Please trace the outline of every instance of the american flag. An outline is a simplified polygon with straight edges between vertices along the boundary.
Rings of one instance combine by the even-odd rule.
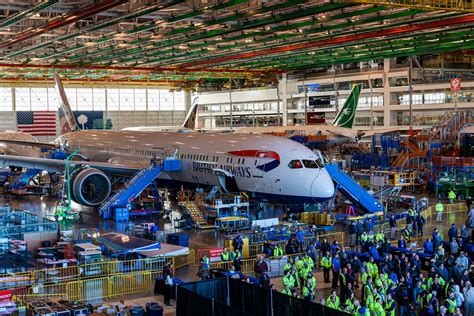
[[[28,133],[34,136],[56,136],[56,111],[18,111],[17,114],[17,127],[18,131]]]

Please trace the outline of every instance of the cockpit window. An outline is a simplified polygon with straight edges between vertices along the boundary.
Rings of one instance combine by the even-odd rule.
[[[310,168],[312,169],[319,168],[315,161],[311,160],[302,160],[303,163],[306,168]]]
[[[300,160],[293,160],[289,162],[288,167],[291,169],[298,169],[303,168],[303,166]]]
[[[322,163],[319,158],[315,160],[302,160],[304,167],[312,169],[321,168],[325,167],[324,166]]]
[[[324,168],[324,164],[323,161],[322,162],[320,158],[319,158],[315,160],[315,162],[318,166],[320,168]]]

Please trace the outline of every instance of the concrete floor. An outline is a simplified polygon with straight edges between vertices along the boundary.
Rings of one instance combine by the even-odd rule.
[[[44,217],[52,218],[57,201],[47,197],[29,196],[18,198],[2,197],[0,199],[0,204],[9,204],[13,207],[26,210]],[[124,232],[125,226],[123,223],[117,223],[111,220],[102,220],[92,208],[82,208],[78,205],[74,203],[73,208],[77,210],[81,209],[84,213],[83,224],[72,222],[62,223],[65,229],[71,229],[75,227],[90,228],[103,232]],[[222,247],[224,243],[222,235],[214,230],[205,230],[201,231],[193,229],[189,231],[181,231],[189,235],[190,248],[197,250],[206,248],[217,247]],[[455,223],[459,227],[466,221],[467,214],[456,213],[448,216],[444,215],[443,223],[437,224],[434,218],[428,220],[425,226],[424,236],[430,236],[434,228],[438,227],[442,234],[446,236],[451,223]],[[150,216],[148,217],[142,217],[132,221],[137,224],[143,222],[153,222],[158,224],[160,231],[171,232],[175,232],[171,218],[163,219],[159,216]],[[132,296],[126,299],[127,304],[146,306],[144,304],[155,301],[162,304],[163,300],[162,296],[151,295],[149,296]],[[317,291],[316,296],[318,300],[329,295],[330,285],[323,283],[322,272],[314,272],[317,279]],[[176,276],[185,281],[189,281],[198,279],[195,275],[197,267],[192,265],[177,270]],[[175,314],[175,307],[165,307],[165,315],[171,315]],[[274,283],[277,289],[281,289],[281,278],[274,278],[272,283]],[[181,217],[181,213],[177,211],[172,211],[172,218]],[[418,241],[418,246],[422,247],[424,239]],[[338,226],[337,230],[342,230]]]

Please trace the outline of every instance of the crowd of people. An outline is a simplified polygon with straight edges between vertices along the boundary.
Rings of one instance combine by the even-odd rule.
[[[395,232],[391,229],[390,237],[380,232],[374,233],[370,222],[354,222],[349,230],[351,237],[350,244],[353,251],[344,249],[335,243],[331,245],[326,241],[321,242],[317,239],[307,247],[307,255],[291,260],[285,267],[282,282],[282,293],[322,303],[329,307],[357,315],[423,315],[474,315],[474,269],[467,254],[462,249],[467,240],[469,232],[464,224],[460,229],[453,223],[448,232],[448,239],[444,240],[442,234],[435,227],[430,237],[423,243],[423,249],[420,253],[410,249],[409,240],[416,235],[423,236],[425,220],[421,214],[414,212],[409,212],[406,226],[403,230],[395,246],[391,246],[390,239],[395,238]],[[318,258],[325,283],[331,284],[331,291],[329,297],[318,297],[316,290],[316,280],[314,276],[314,258]],[[429,267],[427,273],[423,271],[424,265]]]

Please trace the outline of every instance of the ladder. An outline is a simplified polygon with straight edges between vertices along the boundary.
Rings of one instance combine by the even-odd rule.
[[[168,159],[160,161],[152,161],[148,167],[140,170],[131,178],[125,183],[125,185],[108,198],[98,209],[100,215],[104,215],[104,218],[109,218],[111,215],[111,211],[119,207],[128,207],[130,200],[135,198],[155,180],[161,172],[172,172],[181,170],[181,164],[180,160],[174,159]]]

